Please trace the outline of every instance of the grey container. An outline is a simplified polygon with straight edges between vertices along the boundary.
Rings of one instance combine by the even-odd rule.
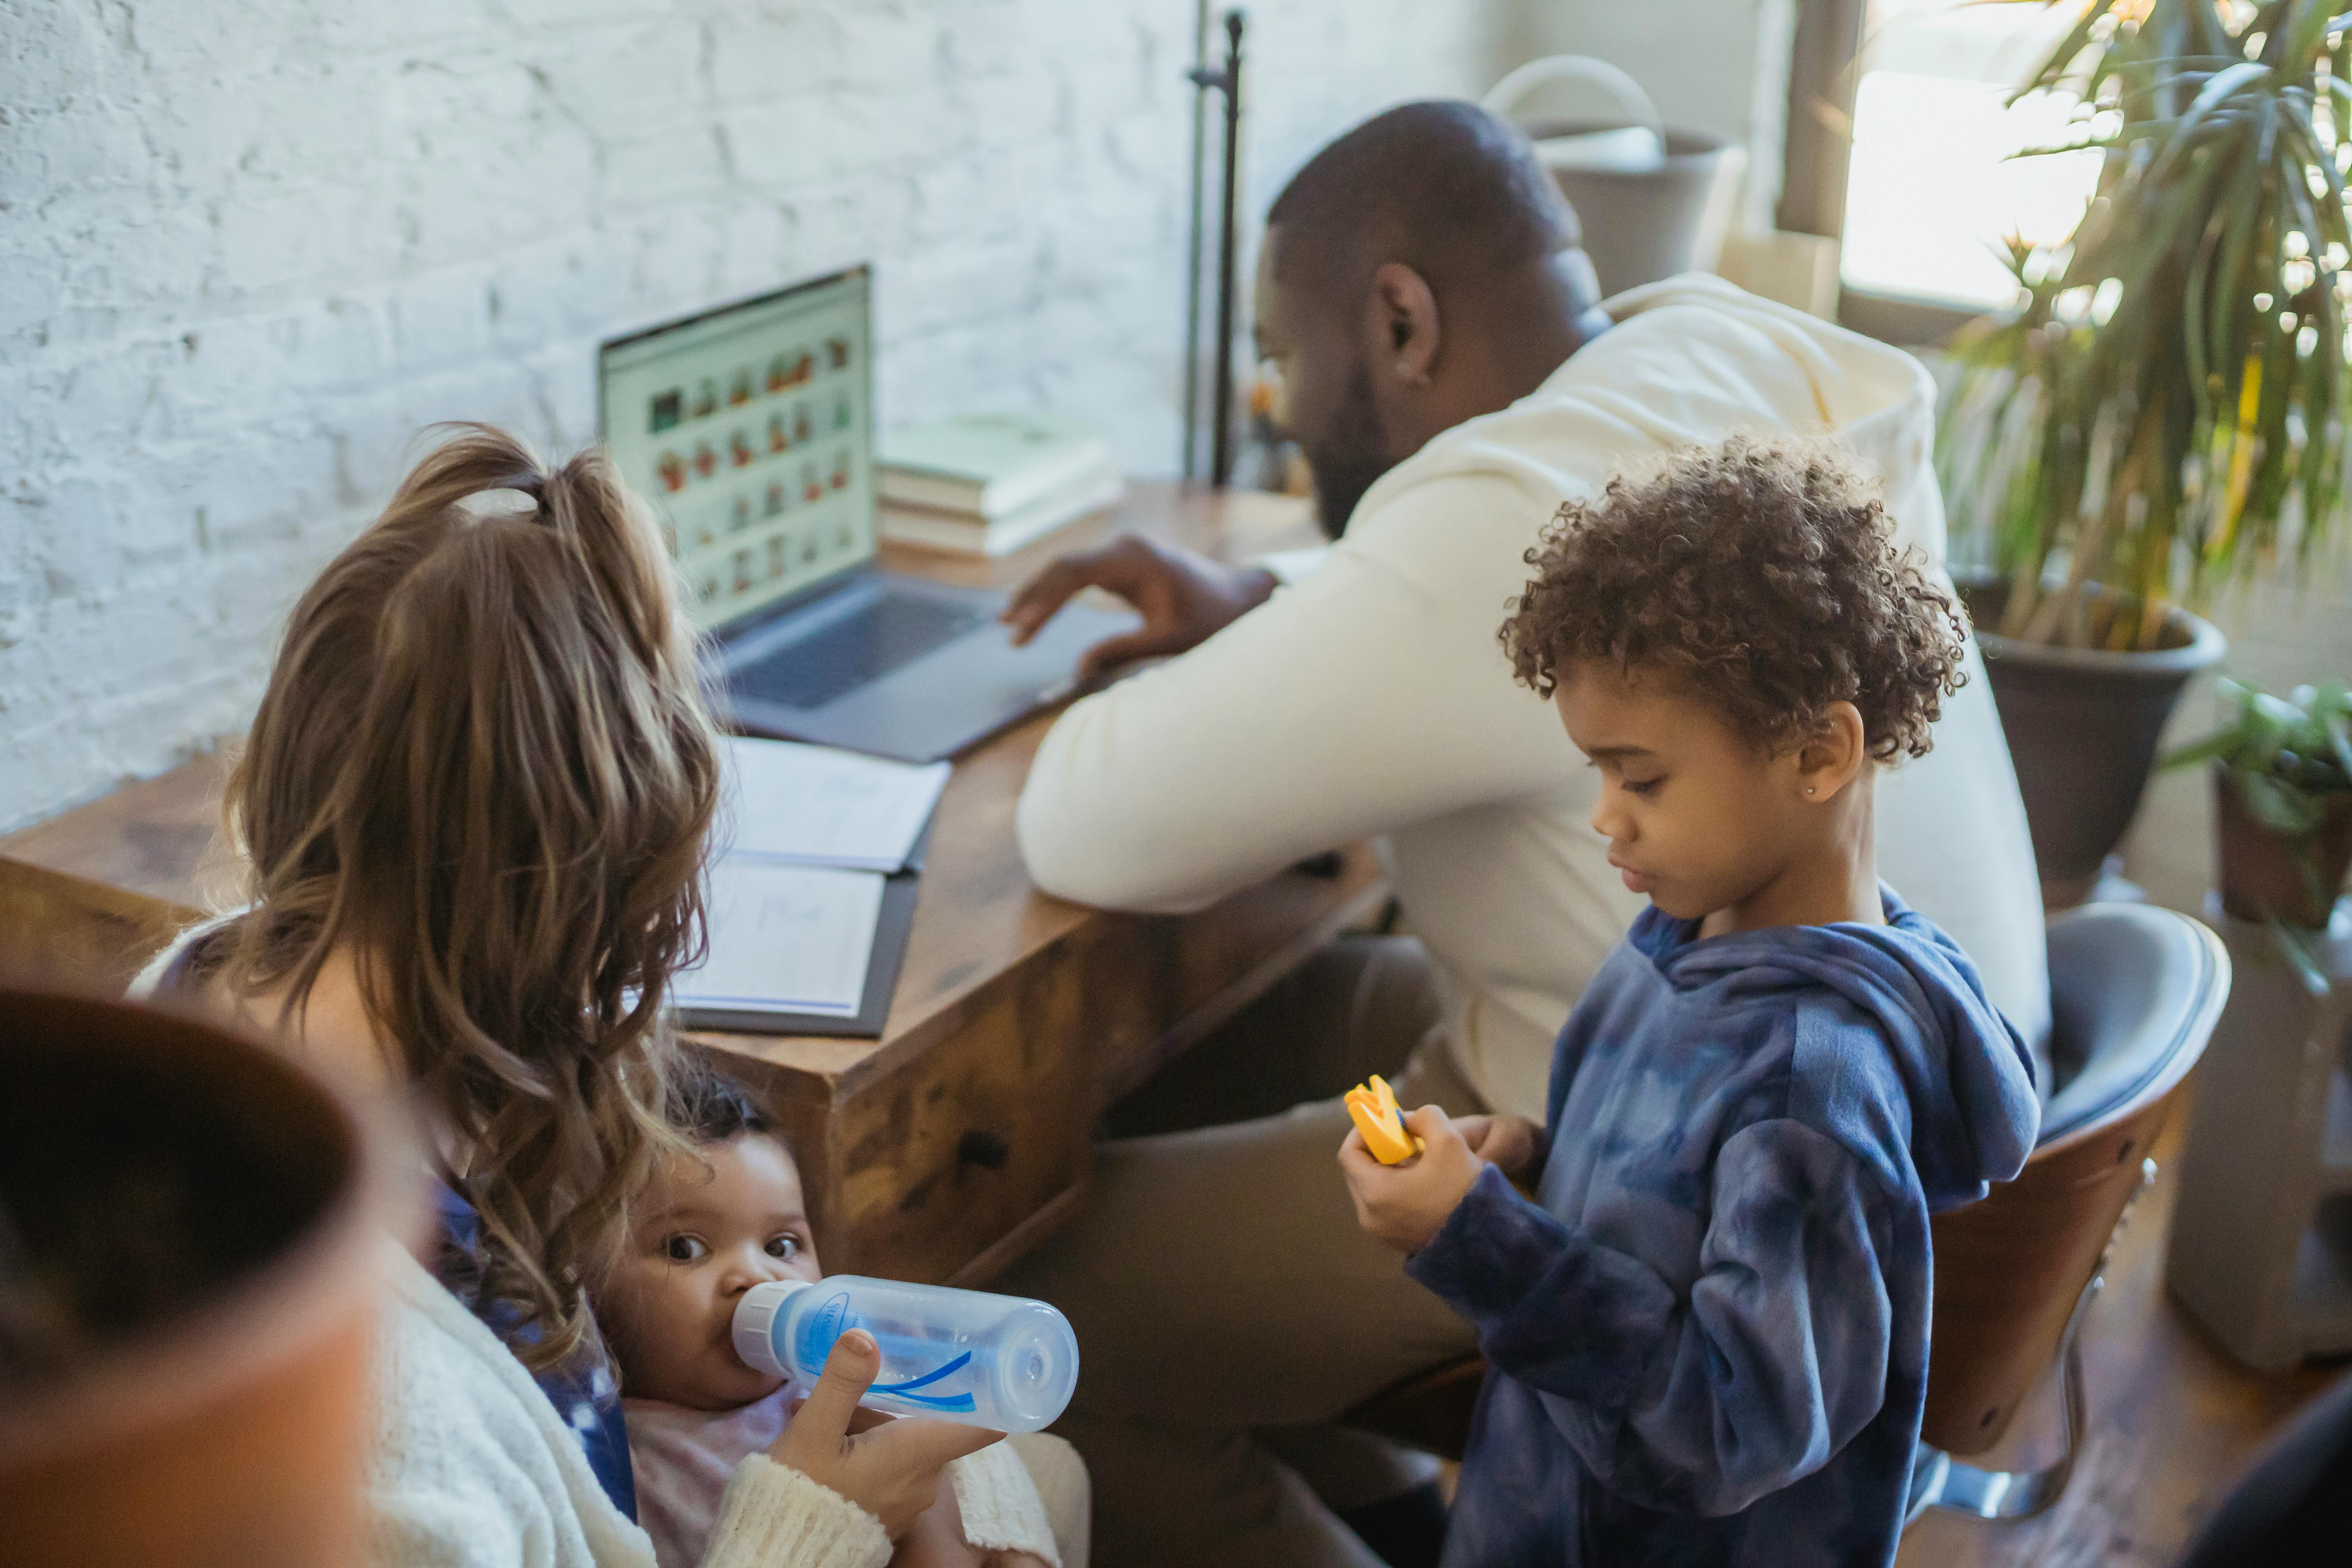
[[[1648,93],[1627,73],[1600,58],[1556,54],[1529,61],[1507,76],[1481,100],[1484,108],[1516,125],[1536,143],[1537,154],[1575,211],[1604,297],[1688,270],[1716,268],[1746,165],[1746,149],[1714,134],[1666,128]],[[1596,98],[1612,106],[1597,119],[1590,110]]]
[[[1604,297],[1685,271],[1713,269],[1718,259],[1732,198],[1745,163],[1745,150],[1719,137],[1692,131],[1668,130],[1664,133],[1664,157],[1654,170],[1551,167],[1553,178],[1579,218],[1585,249],[1595,266]],[[1525,125],[1531,137],[1549,140],[1607,128],[1572,121]]]

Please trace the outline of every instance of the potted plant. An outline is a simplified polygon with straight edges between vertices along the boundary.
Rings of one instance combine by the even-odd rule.
[[[0,1560],[104,1568],[358,1563],[364,1556],[360,1492],[369,1422],[369,1356],[384,1237],[406,1231],[410,1212],[400,1154],[362,1113],[281,1055],[194,1017],[126,1003],[18,986],[0,973]]]
[[[2227,679],[2221,688],[2226,718],[2215,732],[2165,757],[2165,767],[2211,762],[2221,901],[2227,913],[2300,932],[2326,929],[2352,861],[2352,693],[2341,683],[2298,688],[2285,700]],[[2290,956],[2307,957],[2307,942],[2291,943]]]
[[[2068,147],[2104,150],[2095,197],[2064,244],[2011,249],[2024,303],[2013,315],[1979,321],[1954,346],[1956,378],[1940,418],[1938,470],[1962,549],[1990,572],[1964,584],[2017,766],[2048,898],[2059,904],[2085,894],[2136,809],[2163,725],[2184,681],[2221,657],[2221,636],[2193,613],[2216,588],[2289,552],[2299,560],[2335,521],[2343,495],[2347,392],[2343,163],[2352,143],[2352,48],[2331,4],[2302,0],[2218,6],[2213,0],[2096,0],[2022,90],[2073,94],[2079,134]]]

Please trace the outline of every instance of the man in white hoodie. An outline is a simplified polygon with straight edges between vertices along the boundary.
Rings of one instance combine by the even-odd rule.
[[[1553,1036],[1638,909],[1590,826],[1594,780],[1546,704],[1515,685],[1496,630],[1528,574],[1524,556],[1564,500],[1593,491],[1630,460],[1745,431],[1835,433],[1884,484],[1902,540],[1941,561],[1944,520],[1929,462],[1934,387],[1910,356],[1695,274],[1601,301],[1572,216],[1519,135],[1466,103],[1418,103],[1381,114],[1328,146],[1297,174],[1271,211],[1256,287],[1257,334],[1285,388],[1283,419],[1313,464],[1328,548],[1318,560],[1234,568],[1134,540],[1050,565],[1007,611],[1016,637],[1030,635],[1082,585],[1108,587],[1144,611],[1143,629],[1097,651],[1103,663],[1154,653],[1181,656],[1077,704],[1048,733],[1022,798],[1017,828],[1033,877],[1047,891],[1102,907],[1193,910],[1339,844],[1379,838],[1412,942],[1358,943],[1322,961],[1286,1005],[1307,1067],[1267,1065],[1229,1103],[1259,1111],[1265,1081],[1327,1097],[1408,1054],[1403,1101],[1541,1117]],[[1333,1162],[1349,1121],[1334,1099],[1272,1116],[1105,1145],[1088,1212],[1007,1284],[1058,1301],[1076,1324],[1088,1367],[1066,1430],[1093,1469],[1102,1561],[1368,1564],[1377,1561],[1331,1511],[1393,1533],[1412,1472],[1325,1424],[1402,1378],[1475,1349],[1465,1328],[1358,1233]],[[1968,687],[1948,705],[1931,756],[1883,780],[1879,865],[1887,880],[1977,959],[1990,994],[2040,1052],[2049,1020],[2038,884],[2012,768],[1973,646]]]

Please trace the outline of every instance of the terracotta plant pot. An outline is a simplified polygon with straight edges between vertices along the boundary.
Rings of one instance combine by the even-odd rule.
[[[203,1022],[126,1003],[0,988],[0,1212],[14,1223],[0,1249],[0,1556],[11,1563],[160,1568],[195,1564],[301,1568],[360,1562],[359,1485],[376,1263],[394,1191],[383,1142],[349,1104],[279,1056]]]
[[[2352,862],[2352,792],[2328,798],[2321,828],[2309,841],[2296,841],[2261,823],[2247,810],[2230,770],[2217,763],[2212,769],[2220,898],[2227,913],[2256,922],[2273,917],[2287,924],[2315,930],[2326,928]],[[2302,870],[2306,855],[2316,872],[2323,896],[2315,900]]]
[[[1962,584],[2014,763],[2048,908],[2066,908],[2085,898],[2131,823],[2153,764],[2159,737],[2187,680],[2221,660],[2228,642],[2211,624],[2178,608],[2168,611],[2168,647],[2149,652],[2118,652],[2035,644],[1982,629],[1998,623],[2004,589],[1998,584]]]

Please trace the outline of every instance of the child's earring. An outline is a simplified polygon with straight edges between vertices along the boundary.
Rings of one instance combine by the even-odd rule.
[[[1807,786],[1805,793],[1809,797],[1812,796],[1816,794],[1816,790],[1814,786]]]

